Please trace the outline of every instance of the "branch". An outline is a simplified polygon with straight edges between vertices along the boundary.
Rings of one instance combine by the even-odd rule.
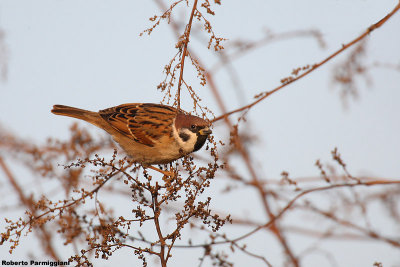
[[[180,101],[181,87],[183,79],[183,74],[185,58],[187,55],[187,49],[189,41],[192,23],[193,18],[196,10],[198,0],[194,0],[193,6],[189,21],[187,25],[185,30],[184,37],[185,37],[183,51],[180,66],[180,74],[178,82],[177,102],[178,108],[179,110],[180,108]]]
[[[3,160],[1,156],[0,158],[0,166],[3,170],[12,186],[17,193],[22,204],[26,206],[31,212],[33,216],[36,216],[36,209],[34,204],[31,200],[26,197],[22,189],[17,182],[15,178],[4,161]],[[45,248],[44,249],[54,260],[59,261],[59,258],[52,244],[52,236],[46,229],[43,225],[40,225],[39,228],[41,232],[40,240],[41,245]]]
[[[266,223],[257,227],[248,233],[234,239],[227,241],[218,241],[211,243],[207,244],[185,245],[177,245],[174,247],[181,248],[185,248],[202,247],[214,245],[218,245],[225,244],[242,240],[251,236],[257,232],[262,229],[271,227],[277,220],[281,218],[284,213],[292,207],[295,203],[297,201],[304,196],[314,192],[325,191],[345,187],[357,187],[364,186],[387,185],[400,185],[400,180],[375,180],[373,181],[369,181],[361,183],[348,183],[336,184],[322,187],[314,188],[301,192],[290,201],[289,201],[287,205],[278,212],[276,216]]]
[[[306,76],[323,65],[349,48],[362,40],[371,33],[371,32],[380,27],[390,19],[400,8],[400,0],[399,2],[392,11],[379,21],[367,28],[367,30],[359,36],[350,42],[346,44],[342,45],[342,47],[332,54],[320,62],[313,65],[307,70],[303,73],[296,77],[290,79],[286,81],[281,85],[270,91],[265,92],[260,94],[259,98],[253,102],[245,106],[226,113],[214,119],[212,123],[227,117],[233,114],[244,110],[248,110],[274,93],[285,87],[290,84]]]

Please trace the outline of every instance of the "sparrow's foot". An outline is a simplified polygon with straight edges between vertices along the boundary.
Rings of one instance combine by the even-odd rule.
[[[165,176],[173,178],[177,175],[176,174],[173,170],[163,170],[158,168],[151,165],[145,167],[148,168],[149,168],[156,171],[161,173]]]

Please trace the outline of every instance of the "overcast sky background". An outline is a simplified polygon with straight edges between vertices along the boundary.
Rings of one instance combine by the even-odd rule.
[[[106,1],[0,0],[0,27],[5,33],[5,43],[8,48],[8,79],[0,83],[0,125],[22,137],[42,144],[48,136],[66,139],[73,119],[57,117],[50,113],[52,104],[64,104],[92,110],[97,110],[129,102],[160,102],[163,95],[155,89],[163,78],[163,68],[175,53],[175,37],[169,26],[163,23],[149,36],[139,37],[139,33],[151,25],[148,18],[161,13],[153,1]],[[304,79],[287,87],[251,110],[248,115],[252,131],[261,140],[253,150],[260,177],[267,178],[279,178],[282,171],[288,171],[292,177],[317,176],[318,172],[314,165],[317,158],[325,162],[330,161],[330,151],[337,146],[352,174],[399,178],[400,168],[400,72],[384,68],[371,69],[372,85],[368,87],[363,80],[359,80],[360,96],[357,101],[351,101],[348,108],[344,110],[338,89],[331,84],[333,66],[345,60],[346,52]],[[263,37],[265,28],[275,32],[316,29],[322,33],[327,46],[322,50],[312,38],[300,38],[275,43],[263,47],[233,62],[245,94],[239,99],[226,72],[221,69],[215,77],[217,84],[223,91],[229,111],[250,102],[255,94],[272,89],[280,84],[280,79],[290,75],[293,68],[318,62],[357,36],[367,28],[390,12],[397,2],[393,0],[379,0],[236,1],[230,0],[215,8],[216,15],[211,21],[216,35],[229,39],[225,44],[238,39],[256,40]],[[341,259],[337,266],[371,266],[376,259],[382,261],[385,266],[400,266],[399,251],[377,242],[355,243],[332,242],[324,248],[340,251]],[[371,34],[367,47],[367,62],[400,64],[400,14],[396,14],[389,22]],[[236,200],[231,197],[215,201],[216,209],[233,208],[225,212],[259,218],[257,209],[249,210],[243,202],[243,195],[238,195]],[[0,258],[21,260],[28,251],[35,252],[35,245],[28,236],[11,257],[4,248],[0,248]],[[213,52],[204,50],[204,44],[194,37],[190,44],[209,68],[218,60]],[[109,266],[113,263],[123,264],[136,258],[120,251],[108,262],[100,261],[94,266]],[[207,88],[198,88],[204,103],[218,115],[220,111]],[[256,266],[261,262],[242,255],[235,255],[237,266],[252,264]],[[269,250],[263,236],[257,236],[247,243],[258,244],[260,253]],[[273,263],[280,263],[281,255],[279,249],[264,256]],[[303,266],[323,266],[327,261],[321,256],[320,262],[312,261]],[[183,257],[172,258],[172,266],[182,266]],[[176,20],[188,21],[183,11],[176,14]],[[216,126],[215,137],[223,138],[225,133]],[[191,102],[185,97],[183,107],[190,112]],[[222,181],[215,181],[214,194],[223,186]],[[302,238],[289,241],[301,247]],[[385,222],[377,221],[377,226],[385,228]],[[201,255],[185,252],[191,258]],[[185,71],[189,77],[191,71],[189,67]],[[247,192],[250,200],[254,192]],[[92,127],[94,133],[100,132]],[[5,179],[0,175],[3,185]]]

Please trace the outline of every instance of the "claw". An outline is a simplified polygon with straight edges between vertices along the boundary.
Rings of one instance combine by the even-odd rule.
[[[145,167],[148,168],[149,168],[156,171],[161,173],[165,176],[167,176],[173,178],[177,175],[175,173],[174,171],[170,171],[162,170],[151,165]]]

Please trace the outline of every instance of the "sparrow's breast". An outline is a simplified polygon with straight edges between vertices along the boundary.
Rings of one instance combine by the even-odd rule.
[[[129,139],[123,136],[114,136],[114,139],[125,151],[134,161],[144,164],[166,164],[171,162],[187,154],[178,145],[175,140],[168,139],[168,137],[163,137],[156,141],[153,146],[149,146],[138,143],[131,139]]]

